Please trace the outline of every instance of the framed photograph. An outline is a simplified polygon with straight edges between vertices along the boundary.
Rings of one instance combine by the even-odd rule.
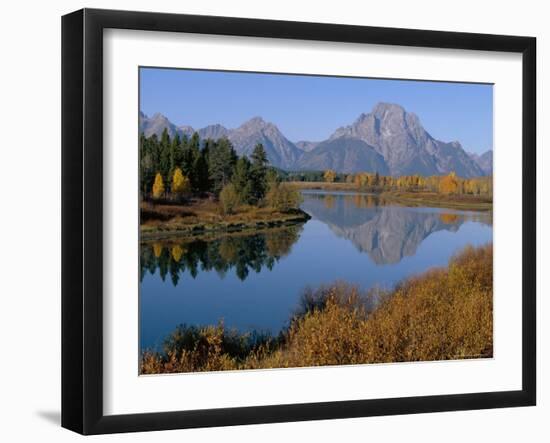
[[[536,405],[536,397],[536,237],[535,78],[536,43],[535,38],[217,17],[84,9],[62,17],[62,286],[62,426],[83,434],[93,434]]]

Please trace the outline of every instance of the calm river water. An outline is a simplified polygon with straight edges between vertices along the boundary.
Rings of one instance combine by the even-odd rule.
[[[450,257],[467,244],[478,245],[492,241],[492,218],[490,212],[475,212],[423,207],[406,207],[382,201],[375,196],[355,193],[304,191],[302,209],[311,215],[312,219],[300,226],[268,230],[253,234],[228,236],[209,241],[181,239],[141,245],[140,322],[140,349],[159,348],[165,337],[179,325],[212,325],[223,319],[224,326],[242,331],[257,330],[276,334],[287,325],[304,289],[341,280],[355,284],[364,289],[373,287],[390,288],[402,279],[432,267],[446,265]]]

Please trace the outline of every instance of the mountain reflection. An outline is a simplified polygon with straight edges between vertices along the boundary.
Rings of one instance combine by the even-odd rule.
[[[419,208],[398,206],[373,195],[359,194],[339,194],[305,193],[302,208],[314,218],[328,225],[333,232],[340,237],[350,240],[360,252],[366,252],[376,264],[389,264],[398,263],[403,257],[414,255],[420,244],[432,233],[443,230],[456,232],[465,221],[475,221],[492,226],[491,212],[470,212],[433,208]]]
[[[159,241],[140,244],[140,279],[142,280],[147,272],[153,274],[158,270],[163,282],[168,276],[176,287],[182,274],[187,271],[194,279],[200,271],[206,271],[215,270],[223,277],[230,269],[234,269],[237,276],[240,280],[245,280],[251,271],[260,272],[264,267],[271,270],[278,260],[289,254],[293,245],[298,239],[302,230],[302,226],[292,226],[249,235],[230,235],[215,239],[172,239],[168,241]]]

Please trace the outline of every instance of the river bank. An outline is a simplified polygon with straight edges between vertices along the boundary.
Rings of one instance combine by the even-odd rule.
[[[492,198],[487,196],[443,194],[430,192],[412,192],[391,191],[379,193],[380,197],[402,203],[411,206],[426,206],[465,210],[474,210],[483,211],[492,210]]]
[[[196,200],[185,205],[162,204],[156,205],[148,203],[141,203],[140,208],[141,215],[140,236],[140,241],[168,238],[172,236],[181,236],[198,237],[213,234],[229,233],[295,225],[305,222],[311,218],[307,213],[299,209],[294,209],[284,212],[278,211],[268,207],[260,207],[245,205],[238,208],[231,214],[221,214],[219,203],[207,200]]]
[[[362,188],[352,183],[303,182],[291,182],[288,184],[301,191],[309,190],[340,191],[367,193],[408,206],[427,206],[466,210],[476,210],[483,211],[492,210],[492,196],[483,195],[461,194],[446,194],[434,192],[422,191],[403,191],[387,190],[372,188]]]

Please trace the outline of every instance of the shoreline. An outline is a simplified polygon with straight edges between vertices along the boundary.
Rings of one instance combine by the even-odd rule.
[[[428,206],[442,208],[465,210],[491,211],[493,207],[493,202],[486,199],[473,197],[474,196],[448,196],[441,194],[434,193],[389,191],[376,194],[380,197],[393,201],[405,203],[409,206]]]
[[[257,211],[246,211],[225,217],[213,216],[211,212],[193,214],[192,220],[187,220],[178,213],[168,220],[151,220],[140,225],[140,241],[155,240],[181,236],[195,238],[212,234],[228,234],[238,232],[256,231],[279,227],[298,225],[309,221],[312,217],[300,208],[284,213],[274,211],[270,212],[264,209]],[[359,193],[373,196],[410,207],[423,206],[471,211],[492,211],[492,200],[488,198],[469,195],[450,195],[428,192],[386,191],[369,191],[365,189],[361,189],[350,183],[296,182],[289,183],[300,191],[325,191]],[[173,208],[186,211],[198,208],[193,206],[187,207]]]
[[[254,228],[225,231],[220,230],[199,232],[199,233],[188,235],[167,234],[167,235],[152,236],[147,238],[140,238],[140,245],[150,245],[160,241],[163,246],[191,242],[199,240],[208,241],[214,241],[228,237],[236,238],[250,235],[251,233],[256,234],[266,234],[276,233],[291,227],[300,227],[303,223],[298,222],[294,223],[282,224],[275,226],[267,226],[259,228]]]
[[[152,240],[166,239],[172,237],[183,237],[195,238],[212,234],[226,234],[250,231],[255,231],[287,226],[292,226],[304,223],[311,219],[310,215],[298,208],[291,213],[280,213],[276,216],[271,218],[264,218],[260,217],[249,220],[242,219],[198,222],[194,223],[186,223],[181,220],[171,220],[167,222],[162,222],[155,226],[148,224],[140,226],[140,242]]]
[[[467,194],[461,195],[450,194],[450,195],[424,191],[386,191],[363,189],[351,183],[300,182],[289,182],[290,185],[301,191],[317,191],[350,192],[371,195],[411,206],[419,206],[421,205],[442,208],[487,211],[492,210],[493,205],[492,198],[475,196]]]

